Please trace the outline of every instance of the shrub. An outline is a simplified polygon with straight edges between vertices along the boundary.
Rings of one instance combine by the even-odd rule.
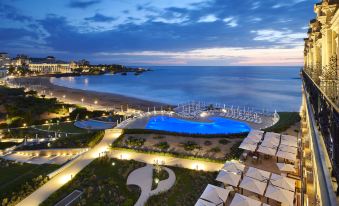
[[[212,145],[212,142],[207,140],[207,141],[204,142],[204,145],[207,146],[208,146]]]
[[[182,143],[182,147],[183,146],[185,151],[192,151],[196,149],[200,149],[202,147],[200,146],[195,142],[193,141],[188,141],[184,143]]]
[[[155,136],[154,135],[153,139],[164,139],[166,137],[159,135]]]
[[[218,143],[225,145],[227,145],[230,141],[226,139],[222,139],[218,141],[220,142]]]
[[[165,141],[164,142],[160,142],[154,145],[156,147],[162,150],[166,150],[170,147],[168,143]]]
[[[145,139],[137,137],[131,136],[129,136],[125,142],[128,146],[140,147],[144,145]]]
[[[218,147],[214,147],[210,149],[210,152],[212,152],[216,153],[221,152],[221,149]]]

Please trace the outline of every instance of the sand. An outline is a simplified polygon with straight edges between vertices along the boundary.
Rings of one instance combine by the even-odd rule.
[[[154,102],[126,96],[122,95],[101,92],[97,92],[85,90],[76,89],[64,87],[52,84],[49,77],[25,77],[21,78],[10,79],[11,84],[19,85],[28,89],[34,90],[39,92],[39,94],[44,94],[48,97],[54,97],[59,99],[57,100],[67,103],[82,105],[91,110],[95,109],[112,110],[120,111],[121,107],[125,112],[127,109],[134,109],[138,110],[147,111],[148,107],[152,108],[152,111],[155,106],[157,110],[170,106],[162,103]]]

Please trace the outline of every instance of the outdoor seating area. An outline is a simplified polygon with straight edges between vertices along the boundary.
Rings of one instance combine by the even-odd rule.
[[[294,205],[298,198],[299,197],[297,187],[297,180],[278,174],[273,173],[256,168],[247,166],[244,164],[237,161],[227,161],[215,179],[222,184],[218,185],[207,185],[204,191],[195,205],[197,206],[210,205],[288,205]]]
[[[226,162],[217,175],[216,180],[221,185],[214,185],[215,190],[207,189],[213,187],[209,184],[204,192],[209,191],[210,195],[202,194],[195,205],[229,205],[233,206],[238,205],[286,205],[290,206],[300,204],[300,180],[298,168],[298,138],[293,136],[283,135],[277,133],[258,131],[260,130],[252,130],[244,140],[239,147],[245,150],[240,161],[230,161]],[[227,197],[225,201],[225,194]]]

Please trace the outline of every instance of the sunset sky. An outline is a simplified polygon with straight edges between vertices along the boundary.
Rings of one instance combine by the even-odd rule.
[[[13,56],[19,53],[23,53],[33,57],[43,57],[51,54],[62,60],[77,60],[85,58],[94,63],[117,63],[129,65],[275,65],[302,65],[303,59],[303,40],[306,36],[308,21],[314,17],[313,6],[317,1],[312,0],[165,0],[18,0],[0,0],[0,52],[8,52]]]

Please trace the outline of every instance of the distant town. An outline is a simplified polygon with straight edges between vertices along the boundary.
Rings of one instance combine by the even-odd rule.
[[[120,73],[124,75],[128,72],[134,72],[135,75],[138,75],[145,71],[147,71],[150,69],[139,68],[135,68],[127,67],[123,65],[115,64],[106,64],[92,65],[88,60],[84,59],[77,61],[69,61],[69,62],[57,59],[53,56],[42,57],[29,57],[28,55],[20,54],[12,58],[8,53],[4,52],[0,52],[0,78],[3,78],[9,75],[14,76],[39,76],[43,75],[62,76],[80,75],[93,74],[116,73]]]

